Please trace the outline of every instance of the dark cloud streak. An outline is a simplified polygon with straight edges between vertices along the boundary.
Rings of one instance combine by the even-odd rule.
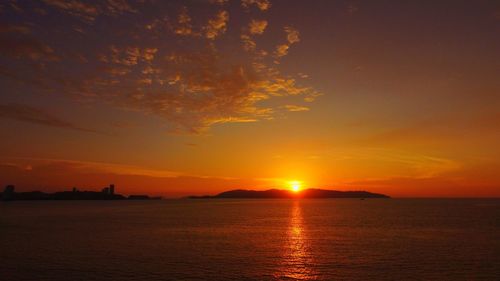
[[[31,123],[47,126],[61,128],[69,129],[87,132],[98,133],[97,131],[79,126],[72,123],[64,120],[48,112],[41,109],[26,105],[14,104],[0,104],[0,118],[2,118],[14,120]]]

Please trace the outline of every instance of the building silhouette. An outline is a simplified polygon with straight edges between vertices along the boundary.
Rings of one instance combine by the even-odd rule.
[[[108,195],[112,195],[111,196],[115,194],[115,188],[114,184],[110,184],[108,187],[104,187],[101,191],[101,193]]]
[[[163,199],[160,197],[150,197],[147,195],[131,195],[127,197],[115,193],[115,184],[110,184],[109,186],[105,187],[100,191],[94,191],[78,190],[75,186],[70,190],[51,193],[47,193],[40,191],[18,192],[16,194],[14,185],[7,185],[4,190],[4,193],[0,192],[0,200],[10,201],[13,200],[129,200],[140,200]]]
[[[13,198],[15,191],[15,186],[13,185],[7,185],[4,190],[4,191],[2,195],[2,199],[5,200],[9,200],[13,199]]]

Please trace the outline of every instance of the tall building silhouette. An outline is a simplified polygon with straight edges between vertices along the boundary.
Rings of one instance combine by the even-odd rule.
[[[7,185],[4,190],[2,197],[3,200],[8,200],[12,199],[15,191],[15,189],[14,185]]]
[[[104,187],[101,191],[103,193],[107,195],[114,195],[115,193],[115,188],[114,184],[110,184],[108,187]]]

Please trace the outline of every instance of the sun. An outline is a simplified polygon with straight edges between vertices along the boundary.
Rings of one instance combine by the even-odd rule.
[[[288,184],[290,188],[293,192],[299,192],[301,189],[302,183],[299,181],[289,181]]]

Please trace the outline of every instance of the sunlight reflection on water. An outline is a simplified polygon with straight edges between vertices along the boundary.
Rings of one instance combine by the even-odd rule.
[[[315,262],[311,253],[310,245],[302,214],[302,211],[299,199],[293,203],[290,214],[289,225],[286,234],[286,241],[283,250],[283,257],[281,262],[280,271],[275,276],[279,278],[304,280],[316,280],[316,275],[311,266]]]

